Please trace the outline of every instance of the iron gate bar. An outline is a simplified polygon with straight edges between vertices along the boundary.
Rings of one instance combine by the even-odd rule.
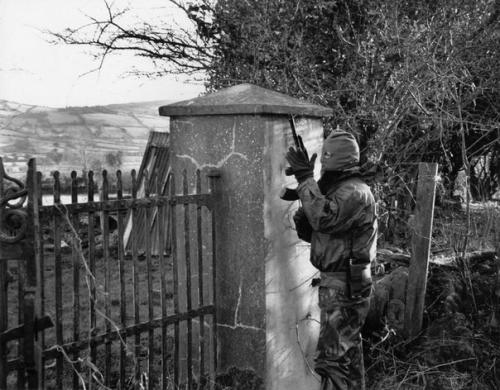
[[[20,258],[22,260],[17,263],[18,278],[17,283],[18,284],[17,293],[18,314],[17,319],[19,326],[22,326],[23,332],[22,337],[24,337],[24,297],[25,289],[24,291],[26,268],[24,254],[23,252]],[[25,388],[25,369],[24,365],[20,365],[17,370],[17,377],[18,387]],[[17,352],[21,357],[24,354],[22,342],[18,342],[17,347]]]
[[[88,338],[82,339],[77,342],[71,342],[60,345],[68,352],[72,352],[75,350],[85,348],[92,339],[96,345],[103,344],[108,341],[119,340],[120,337],[133,335],[137,332],[141,333],[147,331],[150,327],[157,328],[164,326],[175,324],[185,321],[189,318],[195,318],[204,315],[211,315],[215,313],[215,308],[212,304],[187,312],[177,314],[173,314],[163,319],[161,318],[157,318],[150,322],[149,321],[129,326],[124,329],[117,330],[113,330],[109,333],[102,333],[97,335],[92,338]],[[43,351],[43,358],[45,361],[55,359],[60,353],[54,349],[50,348]],[[9,371],[15,370],[22,364],[22,360],[18,358],[10,360],[9,359],[8,366]]]
[[[10,341],[24,337],[25,331],[24,324],[20,324],[16,326],[11,328],[10,328],[3,332],[0,336],[0,342],[6,342]],[[51,317],[47,315],[45,315],[40,318],[35,319],[34,329],[38,332],[53,326],[53,323]]]
[[[38,252],[40,267],[39,265],[40,284],[39,282],[40,305],[39,305],[42,316],[41,318],[37,319],[37,326],[40,325],[38,321],[42,321],[45,317],[45,275],[44,270],[45,266],[44,251],[44,240],[40,238],[37,242],[38,246],[34,249]],[[37,200],[39,213],[43,202],[42,185],[42,174],[38,170],[36,173],[36,184],[38,189]],[[45,330],[49,327],[42,327],[38,333],[39,337],[41,350],[43,351],[45,347]],[[45,389],[45,380],[43,360],[43,352],[42,355],[42,363],[40,375],[41,377],[41,387]],[[39,234],[42,235],[42,227],[40,223],[40,229]],[[54,326],[51,318],[49,317],[51,322],[50,327]],[[38,216],[40,222],[40,213]]]
[[[11,252],[10,248],[13,247],[8,240],[8,235],[4,237],[3,226],[5,214],[9,205],[5,191],[4,180],[8,180],[8,176],[4,169],[3,160],[0,156],[0,252],[1,250],[0,259],[0,335],[4,334],[8,327],[8,255],[6,251]],[[0,388],[6,388],[9,369],[7,358],[7,349],[4,342],[0,340]],[[19,246],[15,245],[18,251],[20,250]]]
[[[198,262],[198,306],[202,308],[204,301],[204,285],[203,281],[204,275],[203,268],[203,258],[202,224],[201,205],[197,204],[196,211],[197,248]],[[200,364],[200,380],[201,380],[205,370],[205,347],[204,328],[205,326],[204,321],[204,316],[200,314],[199,323],[199,327],[200,335],[199,333]],[[201,173],[199,169],[196,172],[196,194],[201,194]]]
[[[134,319],[136,325],[140,322],[139,290],[139,281],[138,276],[139,264],[138,253],[137,240],[133,238],[131,245],[133,268],[133,292],[134,314]],[[132,199],[137,201],[137,191],[138,183],[135,169],[132,172]],[[132,208],[131,216],[132,220],[133,231],[137,231],[139,213],[137,208]],[[139,356],[140,352],[140,333],[138,330],[134,330],[135,350],[135,356]],[[140,362],[136,361],[136,368],[135,379],[139,381],[140,369]]]
[[[151,249],[151,208],[147,206],[143,215],[144,220],[145,232],[146,263],[147,269],[147,288],[148,292],[147,296],[148,308],[148,319],[150,324],[154,318],[153,295],[152,266]],[[150,354],[154,347],[154,327],[148,327],[148,346],[149,350],[147,367],[148,389],[151,390],[153,389],[152,373],[153,369],[153,358]],[[144,170],[144,185],[145,197],[150,199],[150,195],[152,183],[151,177],[149,174],[148,170]]]
[[[40,256],[39,252],[41,236],[38,205],[38,197],[39,189],[37,185],[36,164],[35,159],[29,159],[28,164],[27,184],[28,192],[28,201],[27,206],[28,220],[26,234],[23,244],[26,274],[24,296],[24,326],[23,349],[26,380],[29,389],[41,388],[42,356],[40,342],[37,337],[35,327],[36,319],[41,317],[40,307],[41,307],[39,286],[41,282],[40,277]]]
[[[90,351],[90,359],[95,362],[97,354],[95,342],[91,339],[95,336],[97,318],[96,317],[95,299],[96,301],[96,287],[93,281],[90,285],[89,319],[90,335],[88,343]],[[95,261],[95,234],[94,230],[95,220],[95,212],[92,210],[88,210],[88,238],[89,246],[88,250],[89,268],[92,275],[95,275],[96,266]],[[88,174],[88,184],[87,193],[89,202],[94,202],[94,193],[95,189],[93,172],[91,170]],[[92,371],[90,367],[88,376],[90,385],[92,382]]]
[[[66,204],[64,206],[69,213],[100,212],[105,211],[109,212],[118,211],[126,211],[130,209],[165,206],[166,205],[182,205],[187,203],[192,204],[198,204],[206,207],[211,210],[213,205],[210,194],[191,194],[189,195],[176,195],[173,199],[167,196],[146,198],[116,199],[112,199],[105,201],[96,201],[84,203]],[[39,213],[41,217],[50,216],[61,213],[51,205],[45,205],[40,208]]]
[[[186,283],[187,311],[189,312],[192,308],[191,276],[190,240],[189,233],[190,228],[189,203],[184,203],[184,250],[186,273]],[[193,377],[192,368],[192,322],[190,318],[188,318],[187,323],[187,372],[188,388],[191,389]],[[187,195],[188,189],[187,171],[185,169],[182,174],[183,184],[183,196]]]
[[[156,329],[161,328],[162,389],[169,387],[167,359],[174,358],[174,384],[194,385],[194,356],[199,353],[199,380],[203,380],[208,367],[210,378],[214,380],[217,357],[215,291],[205,291],[203,255],[203,228],[202,207],[206,207],[211,216],[211,230],[215,225],[214,207],[215,203],[214,191],[201,195],[201,173],[196,171],[195,194],[188,194],[187,173],[183,172],[182,195],[176,195],[174,179],[169,187],[152,174],[147,181],[145,199],[137,199],[137,181],[133,174],[132,199],[124,199],[121,172],[117,172],[117,198],[109,201],[109,185],[107,173],[103,173],[102,199],[95,203],[93,173],[89,172],[86,182],[88,202],[78,203],[78,178],[75,171],[71,175],[71,204],[61,204],[61,181],[59,171],[53,174],[53,206],[43,206],[40,188],[41,174],[36,171],[36,163],[32,159],[28,173],[28,212],[31,223],[27,223],[27,238],[24,253],[28,259],[26,273],[20,272],[20,277],[25,276],[25,283],[21,282],[18,287],[23,298],[19,302],[20,307],[25,303],[26,309],[22,314],[23,323],[0,336],[1,347],[14,338],[23,338],[19,357],[7,361],[0,356],[0,382],[7,379],[9,372],[18,371],[18,386],[24,386],[24,380],[29,387],[40,388],[44,377],[43,362],[55,361],[55,386],[60,389],[68,385],[77,388],[84,379],[80,374],[66,376],[65,358],[79,361],[83,350],[90,350],[90,362],[96,362],[97,348],[103,344],[107,350],[104,359],[109,361],[111,354],[108,348],[117,340],[135,336],[136,357],[140,356],[140,340],[143,333],[148,333],[149,356],[147,369],[150,388],[157,388],[153,367],[154,337]],[[89,294],[89,331],[87,335],[82,333],[81,302],[81,242],[73,235],[83,227],[80,217],[87,217],[88,255],[89,270],[94,276],[96,271],[96,238],[94,229],[95,213],[101,213],[105,275],[104,292],[110,293],[111,260],[109,222],[107,216],[116,214],[118,230],[117,263],[120,282],[120,303],[118,328],[106,322],[102,333],[96,334],[96,286],[91,282]],[[130,209],[134,229],[138,227],[137,210],[145,209],[140,218],[145,218],[148,232],[146,236],[147,294],[147,320],[140,321],[139,296],[139,261],[137,240],[132,240],[132,253],[134,324],[127,324],[125,284],[124,212]],[[39,221],[41,214],[52,226],[51,234],[54,241],[54,286],[55,332],[55,345],[44,345],[43,334],[37,341],[35,335],[50,324],[50,317],[37,314],[46,301],[43,280],[43,237]],[[184,217],[184,240],[186,256],[186,289],[179,290],[179,269],[175,223],[177,211]],[[153,302],[153,277],[152,239],[156,240],[160,249],[158,255],[161,289],[161,318],[156,318]],[[167,313],[167,270],[165,251],[171,240],[172,245],[174,313]],[[182,345],[187,345],[188,377],[180,376],[180,324],[187,324],[188,334]],[[69,222],[73,241],[71,252],[72,267],[68,270],[72,277],[66,278],[66,257],[62,252],[61,243]],[[127,371],[126,347],[120,344],[119,385],[124,388]],[[213,319],[211,327],[213,350],[207,355],[205,320],[208,315]],[[63,322],[63,303],[67,304],[67,298],[72,299],[72,326]],[[4,284],[0,289],[0,314],[7,311],[7,291]],[[193,319],[199,319],[198,353],[194,351]],[[167,330],[174,325],[174,349],[169,351]],[[212,234],[212,272],[215,273],[215,230]],[[179,309],[179,294],[187,294],[187,308]],[[198,288],[198,307],[193,310],[193,288]],[[93,368],[89,367],[87,381],[90,389],[93,384]],[[107,366],[104,381],[110,385],[111,367]],[[198,280],[195,284],[191,279],[195,274],[192,267],[198,268]],[[106,295],[106,316],[110,317],[108,293]],[[213,304],[205,305],[205,297],[210,293]],[[153,210],[159,224],[151,223]],[[206,359],[208,355],[214,360],[207,368]],[[167,196],[159,193],[160,188],[169,190]],[[197,244],[197,253],[189,246]],[[155,196],[151,196],[151,189],[156,189]],[[136,373],[141,372],[140,362]]]
[[[110,284],[110,265],[109,242],[109,214],[110,210],[104,208],[101,212],[100,218],[102,233],[103,256],[104,266],[104,310],[106,318],[105,323],[105,328],[107,333],[111,332],[111,325],[109,320],[111,317],[110,298],[109,294]],[[104,383],[108,388],[110,384],[111,364],[111,340],[105,340],[105,354]],[[103,169],[102,174],[102,185],[101,198],[103,202],[107,202],[109,199],[109,187],[107,171]]]
[[[71,251],[73,270],[73,340],[78,342],[80,334],[80,292],[79,287],[80,275],[79,271],[80,265],[80,261],[78,253],[77,237],[72,237],[72,247]],[[76,171],[71,171],[71,204],[78,204],[78,187]],[[79,229],[79,215],[74,212],[70,214],[71,216],[71,223],[76,233]],[[78,362],[79,356],[79,351],[75,351],[73,355],[73,360],[77,363],[73,363],[77,366],[76,368],[80,371],[81,366]],[[73,372],[73,388],[78,388],[79,378],[76,372]]]
[[[0,261],[0,334],[3,334],[6,330],[8,326],[7,319],[8,308],[7,289],[7,261]],[[0,388],[7,388],[7,375],[10,370],[8,366],[6,352],[5,344],[1,341],[0,356]],[[3,187],[1,183],[3,183],[2,177],[0,175],[0,193],[3,193],[2,188]],[[1,219],[1,213],[0,216]]]
[[[118,267],[120,287],[120,322],[122,327],[126,328],[126,315],[127,311],[125,287],[125,258],[124,238],[124,212],[120,210],[117,213],[118,243]],[[120,345],[119,381],[121,388],[125,388],[126,356],[126,337],[125,335],[122,337],[123,341]],[[123,191],[122,174],[119,169],[116,174],[117,178],[117,196],[118,200],[123,200]]]
[[[215,310],[212,318],[213,324],[212,340],[213,346],[214,376],[211,382],[215,383],[218,364],[217,345],[217,314],[216,287],[217,279],[216,270],[217,254],[219,253],[217,237],[216,238],[217,225],[216,206],[217,204],[221,205],[220,198],[220,190],[218,185],[221,174],[219,169],[213,168],[207,174],[209,180],[211,199],[213,208],[212,209],[212,285],[213,303]]]
[[[132,240],[131,246],[132,254],[132,276],[133,290],[134,298],[133,296],[134,312],[134,321],[137,325],[140,321],[139,300],[139,257],[137,245],[137,240]],[[139,356],[141,349],[141,334],[138,330],[134,330],[134,336],[135,348],[134,352],[135,356]],[[137,200],[137,189],[138,183],[135,168],[132,172],[132,199]],[[138,209],[134,207],[132,210],[131,215],[132,226],[136,229],[139,214]],[[140,362],[136,360],[135,373],[135,381],[139,380],[140,371]]]
[[[179,293],[178,289],[179,277],[177,250],[177,240],[176,233],[177,229],[176,218],[176,211],[174,203],[170,203],[171,217],[171,230],[172,252],[173,268],[174,290],[173,294],[174,304],[174,315],[179,315]],[[179,322],[175,322],[174,325],[174,386],[178,387],[179,385]],[[173,199],[176,195],[175,175],[171,175],[171,199]]]
[[[61,239],[61,233],[59,229],[61,218],[61,212],[57,213],[52,213],[54,248],[55,276],[55,314],[56,336],[56,345],[63,345],[62,309],[62,270]],[[60,175],[58,171],[53,172],[54,181],[53,186],[53,199],[54,205],[58,205],[61,204],[60,193]],[[56,386],[58,389],[62,388],[63,364],[63,357],[61,353],[56,356]],[[52,209],[56,210],[55,207]]]
[[[161,314],[164,319],[167,315],[167,303],[166,296],[167,292],[166,277],[166,267],[164,254],[166,249],[165,224],[161,223],[156,226],[158,226],[159,259],[161,291]],[[161,332],[162,354],[162,378],[161,385],[163,390],[167,390],[167,382],[168,370],[167,361],[168,357],[167,348],[167,324],[162,320]],[[158,207],[157,217],[162,220],[166,221],[165,211],[168,209],[162,205]],[[159,193],[157,189],[157,196]]]

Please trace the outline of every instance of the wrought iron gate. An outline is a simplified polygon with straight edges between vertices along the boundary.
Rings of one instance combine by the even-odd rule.
[[[61,177],[57,171],[53,175],[50,195],[42,194],[41,176],[34,159],[29,162],[26,183],[7,175],[0,159],[1,230],[0,278],[0,388],[75,388],[84,387],[141,388],[209,388],[214,384],[217,360],[214,290],[215,276],[215,244],[213,207],[216,192],[201,193],[202,178],[198,170],[194,179],[196,194],[188,194],[188,177],[184,172],[181,194],[177,194],[174,176],[161,177],[156,173],[141,172],[140,178],[132,172],[131,192],[125,191],[120,171],[112,181],[106,171],[102,172],[99,188],[92,171],[80,178],[73,172],[69,181],[69,202],[64,202]],[[215,188],[215,179],[211,178],[210,188]]]

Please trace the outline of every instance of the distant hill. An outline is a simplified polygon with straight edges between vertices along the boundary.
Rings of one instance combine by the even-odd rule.
[[[150,131],[168,131],[169,125],[168,118],[158,116],[158,107],[171,102],[161,101],[79,107],[55,108],[27,105],[0,100],[0,154],[3,158],[8,175],[22,176],[26,170],[26,163],[29,158],[36,157],[39,170],[48,175],[51,171],[58,170],[66,176],[73,170],[82,171],[106,169],[113,172],[119,169],[125,172],[139,168],[146,143]]]

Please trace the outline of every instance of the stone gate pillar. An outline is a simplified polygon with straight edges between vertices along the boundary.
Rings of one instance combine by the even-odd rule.
[[[288,116],[295,115],[297,131],[302,137],[310,155],[320,151],[323,137],[322,117],[330,115],[332,110],[249,84],[243,84],[201,97],[160,107],[160,115],[170,117],[171,168],[177,178],[185,168],[191,178],[196,168],[205,173],[212,168],[220,169],[219,187],[221,191],[221,202],[217,206],[217,238],[218,242],[216,295],[217,309],[218,374],[223,374],[234,368],[253,371],[265,384],[265,389],[319,389],[319,382],[311,373],[319,328],[319,310],[317,306],[317,290],[309,285],[317,270],[309,263],[309,247],[296,237],[292,216],[299,203],[282,201],[278,195],[284,185],[295,186],[294,178],[285,178],[284,170],[287,165],[284,157],[288,147],[293,145]],[[319,174],[319,162],[314,173]],[[194,180],[190,189],[194,193]]]

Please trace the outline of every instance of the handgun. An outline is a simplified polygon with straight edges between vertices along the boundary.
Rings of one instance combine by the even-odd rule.
[[[292,132],[294,143],[297,149],[302,151],[306,156],[307,159],[309,160],[308,154],[303,142],[302,137],[297,135],[294,118],[294,116],[290,114],[289,121]],[[285,187],[283,187],[279,195],[282,200],[289,201],[295,201],[299,199],[298,190]]]

